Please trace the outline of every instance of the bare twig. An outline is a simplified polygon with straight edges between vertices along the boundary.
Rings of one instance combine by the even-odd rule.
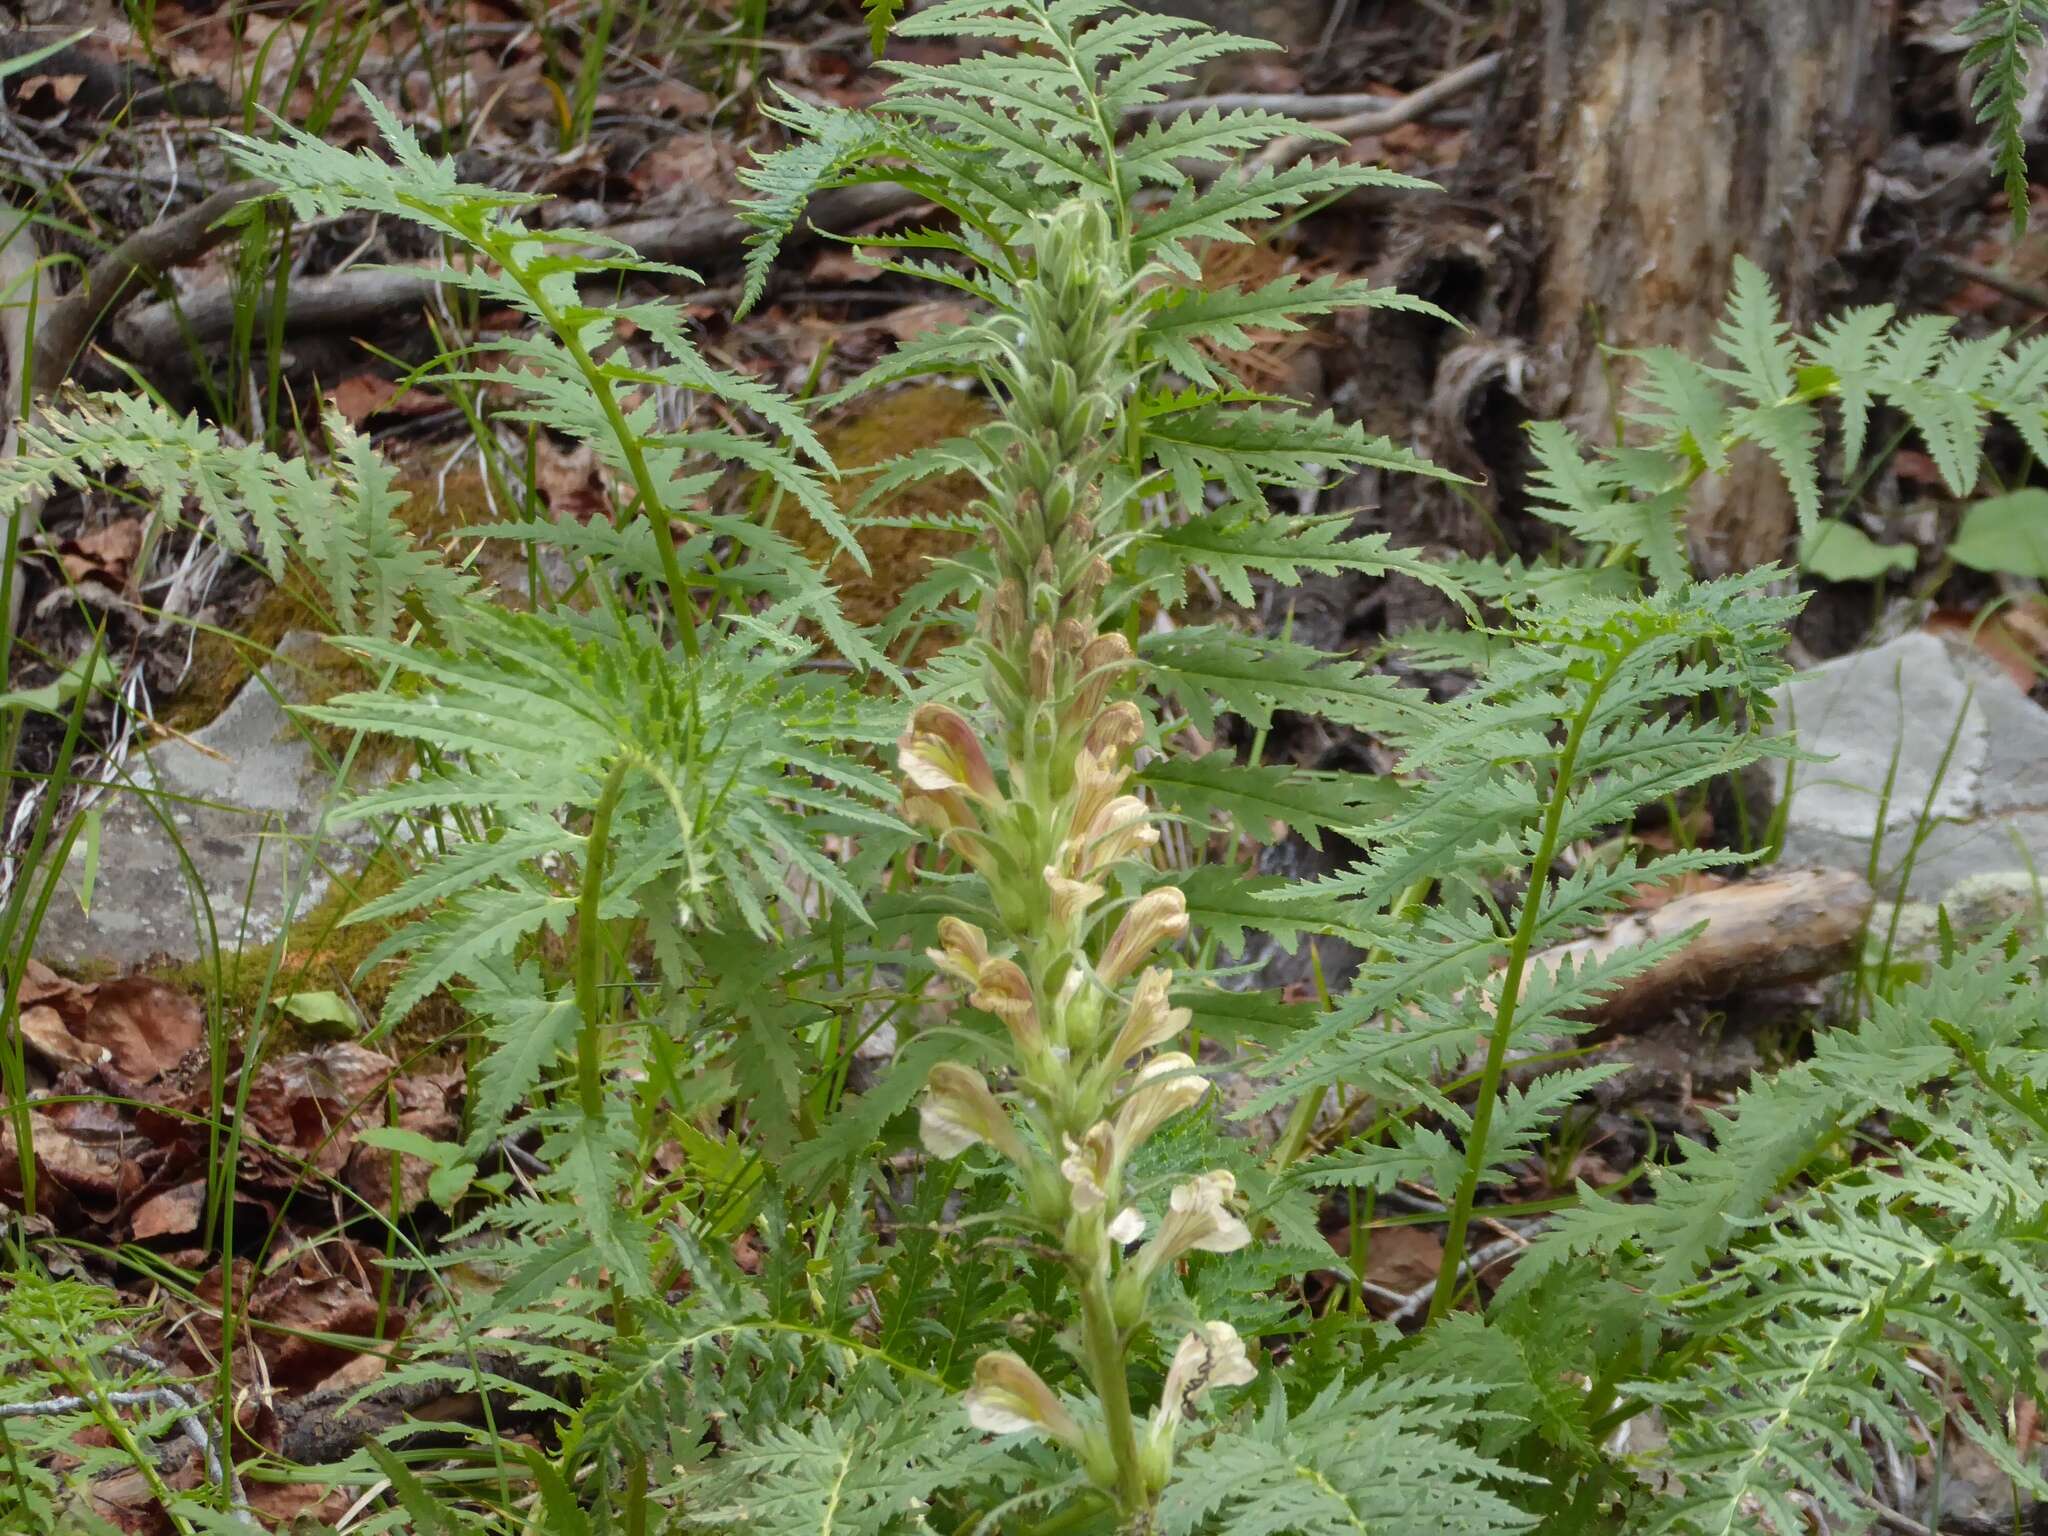
[[[1933,259],[1936,264],[1958,278],[1981,284],[2034,309],[2048,311],[2048,287],[1965,259],[1937,254]]]
[[[175,175],[98,165],[88,162],[65,162],[12,148],[0,149],[0,164],[13,165],[57,175],[65,179],[92,179],[111,180],[155,188],[175,188],[181,184]]]
[[[220,242],[229,231],[221,221],[243,203],[270,193],[269,184],[251,179],[222,188],[188,211],[136,232],[92,263],[78,289],[56,305],[42,322],[35,338],[32,378],[36,393],[45,397],[61,384],[96,329],[139,291],[172,267],[191,261]]]
[[[432,270],[400,269],[381,271],[350,271],[294,283],[286,297],[284,327],[287,332],[364,326],[426,304],[441,285]],[[188,342],[203,345],[230,334],[236,318],[236,294],[223,284],[180,300],[148,304],[120,322],[115,335],[123,352],[143,367],[164,366]],[[645,260],[710,269],[737,261],[752,227],[721,210],[633,221],[592,232],[631,247]],[[902,214],[920,205],[921,199],[897,187],[877,185],[846,188],[822,194],[811,202],[809,226],[792,231],[791,245],[810,239],[813,230],[848,231]],[[257,296],[259,334],[270,324],[268,292]]]
[[[112,1390],[96,1396],[62,1395],[34,1401],[0,1404],[0,1419],[39,1417],[92,1411],[102,1405],[117,1407],[157,1407],[175,1412],[181,1433],[199,1452],[210,1481],[228,1489],[234,1514],[245,1524],[253,1524],[245,1491],[189,1390],[176,1383],[168,1382],[155,1387]],[[159,1373],[166,1369],[162,1362],[143,1350],[117,1345],[109,1353],[130,1366]]]
[[[1230,93],[1165,101],[1140,109],[1143,115],[1168,119],[1196,111],[1269,111],[1301,118],[1348,137],[1382,133],[1413,120],[1490,80],[1501,68],[1503,55],[1496,53],[1481,57],[1404,96],[1394,97],[1371,93],[1330,94],[1284,93]]]

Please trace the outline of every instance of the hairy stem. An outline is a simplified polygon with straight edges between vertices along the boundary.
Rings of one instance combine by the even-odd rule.
[[[1116,1492],[1121,1512],[1128,1517],[1143,1511],[1147,1501],[1131,1405],[1123,1348],[1113,1319],[1110,1289],[1105,1270],[1094,1265],[1080,1290],[1084,1362],[1101,1406],[1107,1438],[1118,1476]]]

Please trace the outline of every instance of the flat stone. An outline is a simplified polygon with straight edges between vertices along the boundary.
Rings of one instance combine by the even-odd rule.
[[[82,843],[65,871],[35,946],[37,955],[54,966],[93,973],[196,961],[214,951],[261,948],[323,899],[335,870],[360,863],[364,838],[319,837],[334,785],[285,708],[306,699],[307,665],[323,642],[314,635],[294,632],[281,640],[276,657],[248,682],[217,718],[185,739],[163,742],[129,759],[127,785],[104,796],[98,867],[89,910],[81,905]]]
[[[1998,671],[1936,636],[1914,633],[1799,674],[1780,691],[1775,731],[1794,733],[1803,752],[1827,761],[1790,764],[1777,777],[1778,794],[1790,776],[1784,855],[1786,862],[1865,870],[1877,845],[1880,895],[1932,901],[1966,876],[2048,865],[2048,716]],[[1916,853],[1912,846],[1924,816],[1927,830]]]

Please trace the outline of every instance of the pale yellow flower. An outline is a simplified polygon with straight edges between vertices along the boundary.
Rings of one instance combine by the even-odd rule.
[[[1194,1411],[1203,1397],[1213,1389],[1249,1384],[1257,1375],[1237,1331],[1225,1321],[1207,1322],[1184,1337],[1171,1364],[1161,1401],[1152,1418],[1153,1441],[1169,1440],[1181,1419]]]
[[[1165,886],[1147,892],[1128,909],[1103,952],[1097,968],[1105,984],[1114,987],[1144,962],[1161,943],[1176,941],[1187,933],[1188,923],[1185,897],[1177,887]]]
[[[1159,832],[1151,824],[1151,811],[1141,798],[1125,795],[1111,800],[1101,808],[1079,837],[1074,864],[1077,869],[1087,872],[1107,867],[1159,842]]]
[[[1054,926],[1069,933],[1077,929],[1089,908],[1106,894],[1105,887],[1085,881],[1068,878],[1061,874],[1056,866],[1048,865],[1042,872],[1051,898],[1051,916]]]
[[[1199,1103],[1207,1091],[1208,1083],[1195,1072],[1195,1062],[1183,1052],[1162,1053],[1143,1064],[1117,1115],[1115,1123],[1116,1144],[1121,1157],[1128,1158],[1167,1119]]]
[[[976,1362],[973,1386],[962,1397],[971,1425],[991,1434],[1043,1433],[1075,1449],[1083,1442],[1080,1427],[1058,1397],[1023,1359],[1006,1350],[982,1355]]]
[[[986,934],[977,926],[953,916],[941,917],[938,927],[940,948],[926,950],[927,955],[941,971],[951,975],[971,988],[979,986],[982,970],[989,962],[990,956]]]
[[[1069,1183],[1071,1203],[1076,1210],[1094,1210],[1106,1204],[1109,1186],[1114,1179],[1117,1160],[1116,1144],[1112,1127],[1106,1122],[1097,1122],[1078,1143],[1069,1136],[1065,1142],[1066,1155],[1061,1164],[1061,1173]]]
[[[1236,1193],[1233,1174],[1226,1170],[1216,1170],[1177,1186],[1171,1193],[1168,1211],[1152,1244],[1147,1249],[1149,1272],[1189,1251],[1225,1253],[1244,1247],[1252,1240],[1248,1228],[1229,1206]]]
[[[1133,701],[1121,700],[1110,705],[1099,714],[1090,726],[1086,740],[1086,750],[1114,761],[1118,753],[1137,745],[1143,739],[1144,715]]]
[[[980,740],[968,720],[944,705],[928,704],[917,707],[899,742],[899,769],[915,789],[928,793],[965,793],[986,801],[998,798],[999,790]]]
[[[961,1064],[943,1061],[932,1068],[927,1081],[927,1096],[920,1109],[920,1133],[923,1146],[936,1157],[951,1159],[976,1144],[986,1142],[1019,1166],[1027,1160],[1024,1145],[1007,1113],[993,1095],[981,1074]]]
[[[1112,1045],[1108,1059],[1113,1067],[1121,1067],[1135,1057],[1178,1036],[1192,1021],[1191,1009],[1169,1007],[1170,972],[1153,966],[1141,973],[1129,1004],[1125,1019]]]
[[[971,1005],[995,1015],[1002,1020],[1018,1047],[1028,1053],[1036,1052],[1043,1039],[1031,984],[1021,968],[1011,959],[994,959],[982,967],[978,985],[969,998]]]

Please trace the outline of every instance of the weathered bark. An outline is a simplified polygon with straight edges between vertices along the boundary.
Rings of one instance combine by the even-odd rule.
[[[1861,197],[1865,169],[1882,146],[1891,120],[1890,62],[1895,0],[1529,0],[1518,21],[1515,54],[1519,93],[1530,107],[1526,144],[1542,269],[1537,285],[1537,337],[1557,363],[1553,404],[1578,425],[1608,441],[1612,417],[1607,348],[1670,344],[1700,355],[1708,346],[1736,255],[1747,255],[1773,276],[1797,324],[1816,319],[1823,277]],[[1696,560],[1709,573],[1746,568],[1785,556],[1795,527],[1792,507],[1776,477],[1758,457],[1696,494],[1692,539]]]

